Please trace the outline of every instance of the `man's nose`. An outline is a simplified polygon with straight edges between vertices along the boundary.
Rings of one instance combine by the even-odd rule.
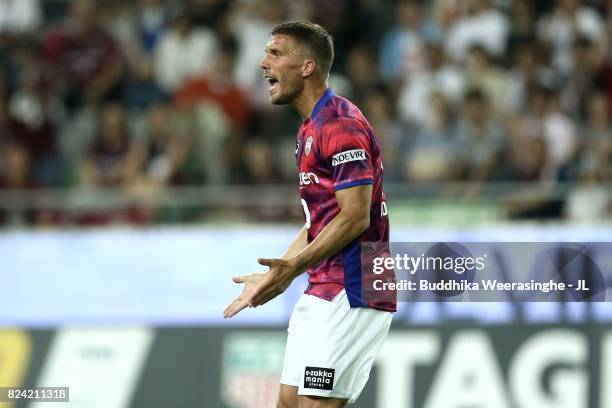
[[[264,69],[265,70],[269,68],[267,56],[264,56],[260,62],[259,64],[260,68]]]

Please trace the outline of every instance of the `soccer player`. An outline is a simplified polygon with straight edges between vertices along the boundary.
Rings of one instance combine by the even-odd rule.
[[[307,270],[310,284],[295,306],[289,325],[278,407],[341,407],[356,400],[366,383],[374,360],[389,330],[392,314],[396,309],[395,297],[373,301],[362,296],[361,255],[361,242],[388,243],[389,227],[385,197],[382,186],[383,170],[378,142],[370,125],[355,105],[332,92],[327,83],[334,52],[332,38],[321,26],[306,22],[287,22],[273,28],[260,65],[268,82],[271,104],[291,104],[304,119],[297,136],[296,154],[301,201],[305,214],[306,223],[281,259],[257,259],[260,264],[269,267],[268,272],[234,277],[233,282],[245,284],[242,293],[224,311],[224,317],[232,317],[247,306],[256,307],[264,304],[284,291],[296,277]]]

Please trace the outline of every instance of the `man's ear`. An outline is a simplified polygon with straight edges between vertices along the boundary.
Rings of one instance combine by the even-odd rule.
[[[302,77],[305,78],[309,77],[315,73],[316,68],[316,64],[314,60],[311,60],[307,59],[306,61],[305,59],[302,68]]]

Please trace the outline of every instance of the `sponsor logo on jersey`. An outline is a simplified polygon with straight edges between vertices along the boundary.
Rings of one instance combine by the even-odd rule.
[[[332,390],[333,386],[335,369],[315,367],[309,367],[305,367],[304,380],[304,388],[310,388],[328,390]]]
[[[313,184],[319,184],[319,179],[317,175],[315,173],[311,172],[300,172],[299,175],[299,185],[301,186]]]
[[[354,161],[366,160],[366,154],[365,149],[353,149],[355,150],[350,150],[339,153],[332,156],[332,166],[334,167],[341,164]]]
[[[307,157],[310,153],[313,142],[313,137],[311,136],[309,136],[306,141],[305,148],[305,153]]]

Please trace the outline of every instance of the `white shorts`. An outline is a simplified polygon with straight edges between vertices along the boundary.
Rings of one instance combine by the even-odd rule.
[[[332,301],[327,301],[311,295],[303,294],[295,305],[288,327],[288,334],[281,383],[298,387],[298,395],[307,395],[347,399],[351,403],[357,399],[366,383],[375,358],[389,330],[393,313],[365,308],[350,308],[346,294],[343,289]]]

